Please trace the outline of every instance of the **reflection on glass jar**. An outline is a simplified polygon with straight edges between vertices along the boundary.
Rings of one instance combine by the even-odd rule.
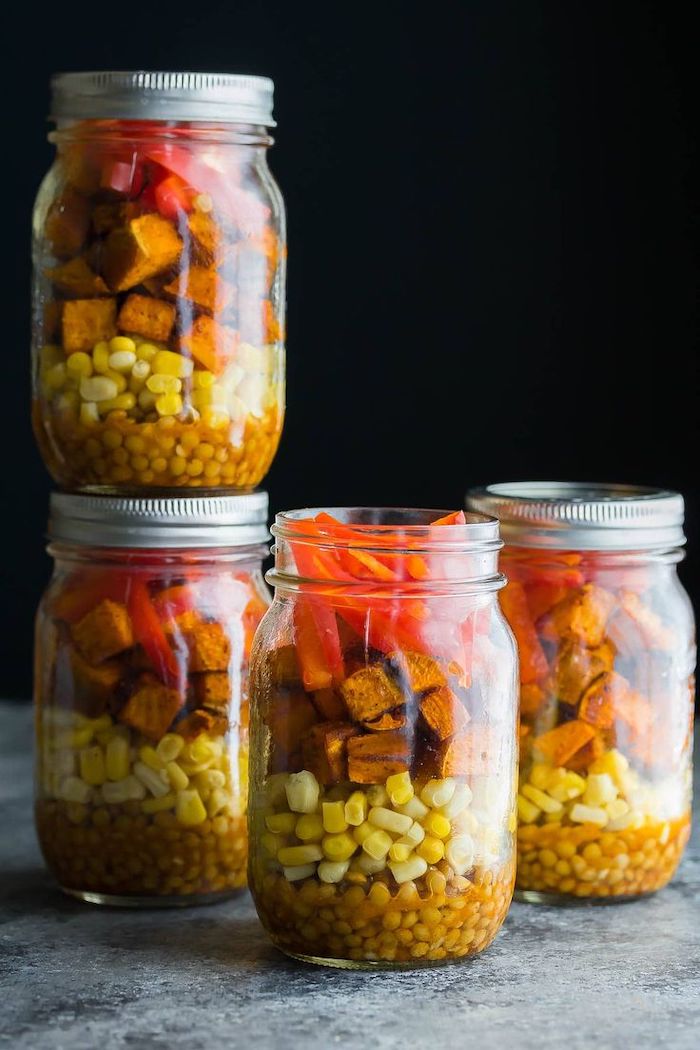
[[[48,866],[65,892],[98,903],[198,903],[245,886],[247,857],[246,808],[248,774],[248,666],[253,634],[270,601],[261,576],[267,500],[263,493],[255,497],[223,497],[227,507],[218,507],[218,525],[205,515],[217,514],[215,498],[204,509],[191,500],[150,501],[147,506],[128,500],[61,495],[52,497],[51,547],[56,570],[38,611],[36,641],[36,818],[39,840]],[[235,504],[249,500],[242,512]]]
[[[506,544],[502,563],[509,582],[500,599],[520,649],[521,740],[517,892],[525,900],[572,899],[601,900],[642,895],[662,888],[674,874],[689,836],[695,647],[692,608],[675,572],[682,545],[683,500],[677,494],[627,487],[531,484],[493,486],[470,495],[469,505],[499,515]]]
[[[278,948],[305,960],[349,967],[408,966],[444,962],[474,954],[490,944],[508,911],[514,878],[515,782],[515,657],[513,639],[498,608],[498,524],[486,516],[356,508],[321,512],[305,511],[278,515],[273,532],[276,538],[275,601],[256,634],[251,665],[251,789],[249,805],[250,885],[261,920]]]
[[[284,414],[285,227],[283,201],[266,164],[273,84],[263,78],[218,77],[215,102],[195,74],[186,90],[167,74],[147,85],[130,74],[67,74],[54,79],[53,114],[60,126],[51,136],[58,154],[38,193],[33,222],[33,420],[37,440],[50,474],[62,487],[93,490],[143,486],[254,488],[265,476],[277,449]],[[139,104],[137,120],[129,107]]]

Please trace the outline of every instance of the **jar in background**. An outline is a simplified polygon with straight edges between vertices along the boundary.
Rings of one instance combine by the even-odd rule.
[[[322,512],[303,510],[278,515],[274,526],[276,565],[267,578],[276,588],[276,599],[256,634],[251,665],[251,789],[249,803],[249,884],[261,919],[277,948],[303,960],[350,968],[401,967],[446,962],[475,954],[489,945],[507,914],[513,888],[516,772],[516,660],[513,640],[495,598],[504,581],[496,569],[500,544],[497,521],[483,516],[412,510],[352,508]]]
[[[675,571],[684,545],[682,497],[676,493],[632,486],[522,483],[493,485],[469,494],[468,506],[500,517],[505,544],[501,563],[509,581],[500,602],[519,644],[521,685],[520,770],[517,895],[527,901],[608,900],[639,896],[662,888],[674,874],[689,836],[695,643],[692,607]]]
[[[51,501],[50,546],[56,569],[38,611],[36,638],[36,823],[46,863],[64,891],[89,902],[113,904],[194,904],[215,899],[245,886],[247,853],[246,818],[248,750],[248,664],[253,634],[270,601],[260,570],[265,554],[267,495],[262,493],[246,496],[141,500],[54,494]]]
[[[58,154],[38,193],[33,220],[33,424],[46,467],[60,487],[95,491],[140,487],[255,488],[268,471],[278,445],[284,413],[285,218],[282,198],[266,164],[272,124],[272,82],[264,78],[215,74],[102,72],[61,74],[52,81],[53,142]]]

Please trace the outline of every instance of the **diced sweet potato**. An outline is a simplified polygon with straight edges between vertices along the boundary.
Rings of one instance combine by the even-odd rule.
[[[188,220],[189,231],[204,262],[213,262],[217,256],[222,244],[221,230],[211,215],[194,209]]]
[[[429,690],[438,689],[446,685],[445,673],[437,662],[431,657],[420,653],[395,651],[388,655],[388,660],[402,681],[406,683],[408,688],[415,693],[422,693]]]
[[[269,651],[262,657],[263,665],[262,673],[265,680],[269,680],[272,685],[289,687],[293,688],[301,686],[302,682],[301,671],[295,647],[290,644]]]
[[[148,213],[133,219],[126,226],[114,230],[107,236],[102,255],[102,273],[112,291],[124,291],[167,269],[178,260],[182,247],[182,242],[171,222],[154,213]]]
[[[318,715],[307,694],[300,690],[289,692],[281,691],[273,694],[269,703],[266,717],[272,741],[273,751],[288,755],[300,749],[302,739],[310,728],[318,721]]]
[[[452,690],[446,686],[423,695],[419,705],[421,714],[430,731],[438,740],[443,741],[465,729],[469,720],[469,716],[464,706]]]
[[[592,763],[602,756],[606,749],[605,743],[602,737],[597,733],[587,743],[568,759],[566,764],[569,769],[578,772],[585,772]]]
[[[131,647],[134,643],[131,622],[126,607],[120,603],[105,599],[71,627],[71,633],[76,647],[89,664],[95,665]]]
[[[224,310],[231,301],[235,292],[235,288],[221,279],[213,266],[208,267],[192,265],[184,273],[177,276],[163,287],[163,291],[170,295],[189,300],[201,308],[211,312]]]
[[[79,351],[91,351],[97,342],[109,340],[116,334],[116,300],[112,298],[92,298],[66,301],[63,305],[62,316],[62,340],[64,351],[68,354]]]
[[[60,675],[61,682],[56,678],[57,692],[56,702],[60,705],[65,704],[86,717],[95,718],[103,714],[114,701],[116,692],[124,672],[121,662],[117,660],[108,660],[97,666],[90,665],[74,647],[64,649],[62,655],[68,655],[70,671],[70,695],[60,695],[69,686],[65,675]]]
[[[101,173],[99,162],[91,150],[86,149],[82,143],[61,147],[59,155],[61,175],[70,186],[85,194],[93,194],[99,188]]]
[[[589,685],[601,675],[613,669],[615,654],[613,646],[607,641],[596,648],[588,648],[575,639],[568,639],[563,642],[558,651],[553,670],[553,689],[558,699],[567,704],[576,705]]]
[[[536,683],[521,684],[520,693],[520,714],[524,716],[533,716],[537,714],[544,704],[547,695],[543,687]]]
[[[226,711],[232,699],[231,683],[228,673],[224,671],[210,671],[192,675],[191,679],[194,695],[198,706],[212,708],[218,710]]]
[[[594,737],[595,733],[594,728],[582,720],[576,719],[563,724],[534,738],[533,747],[546,759],[556,766],[568,765],[570,759]]]
[[[353,782],[361,784],[383,783],[388,776],[408,770],[411,762],[411,749],[408,739],[399,731],[374,733],[349,738],[347,742],[348,760],[348,777]]]
[[[493,772],[493,759],[489,754],[489,728],[483,725],[472,725],[458,735],[443,742],[439,751],[439,762],[437,774],[440,777],[474,775],[486,775]]]
[[[83,256],[78,256],[58,267],[46,270],[46,275],[58,289],[66,295],[86,299],[108,293],[107,286],[101,277],[92,270]]]
[[[213,712],[197,709],[186,716],[173,727],[175,732],[179,734],[189,743],[203,733],[215,738],[222,736],[228,731],[229,726],[228,717],[220,712]]]
[[[232,361],[239,343],[239,334],[234,330],[218,323],[206,315],[201,315],[195,319],[191,328],[180,338],[180,348],[189,353],[201,366],[218,375]]]
[[[167,342],[174,326],[176,315],[176,309],[172,304],[161,300],[138,294],[133,293],[128,295],[118,315],[117,324],[120,331],[140,335],[149,340]]]
[[[327,721],[336,722],[342,722],[347,720],[348,712],[344,701],[341,695],[333,688],[329,688],[315,691],[311,697],[313,703],[321,718]]]
[[[193,672],[218,671],[227,671],[229,663],[231,651],[230,641],[226,634],[222,625],[216,623],[201,623],[190,631],[184,633],[184,639],[190,654],[189,670]]]
[[[176,690],[166,687],[154,675],[144,674],[138,682],[135,690],[119,713],[119,721],[137,730],[153,741],[159,740],[167,731],[184,702],[184,698]]]
[[[50,300],[44,304],[42,314],[43,323],[42,328],[42,336],[45,341],[52,340],[58,337],[60,329],[63,305],[62,301]]]
[[[544,617],[538,623],[538,627],[543,637],[551,641],[557,641],[565,637],[577,638],[583,645],[593,648],[600,646],[604,639],[606,626],[616,603],[615,595],[596,584],[587,584],[561,601]]]
[[[347,756],[347,741],[358,733],[356,727],[348,723],[339,723],[325,722],[312,727],[305,736],[302,742],[302,759],[304,768],[310,771],[322,785],[335,784],[348,779]]]
[[[92,207],[91,216],[92,230],[99,236],[104,235],[119,227],[126,225],[130,217],[129,210],[132,206],[125,202],[116,202],[112,203],[102,203],[96,204]]]
[[[407,723],[407,718],[405,708],[397,708],[381,715],[377,718],[362,723],[363,727],[372,732],[383,732],[401,729],[405,727]]]
[[[85,197],[71,189],[67,189],[50,205],[45,224],[45,234],[54,255],[60,258],[70,258],[80,252],[87,238],[89,227],[89,203]]]
[[[359,722],[369,721],[396,707],[400,707],[405,701],[402,691],[396,683],[381,666],[374,665],[354,672],[341,685],[341,692],[352,719]]]
[[[636,593],[631,591],[623,591],[619,597],[619,603],[623,611],[633,622],[639,631],[642,641],[642,647],[668,652],[673,652],[675,645],[675,635],[673,630],[665,625],[657,613],[644,603]]]
[[[500,593],[500,605],[518,644],[520,675],[521,684],[528,684],[539,681],[547,674],[548,666],[546,658],[538,637],[528,605],[526,596],[522,583],[512,579]]]
[[[600,730],[610,729],[614,724],[625,697],[630,691],[629,682],[621,675],[613,671],[609,671],[599,676],[585,691],[581,699],[578,710],[578,718]]]

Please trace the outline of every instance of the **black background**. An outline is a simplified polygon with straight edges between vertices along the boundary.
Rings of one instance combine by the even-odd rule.
[[[646,2],[511,2],[316,4],[297,2],[163,2],[111,7],[75,0],[69,4],[15,6],[4,56],[3,200],[0,239],[4,260],[2,323],[2,614],[1,694],[29,696],[32,613],[51,566],[42,551],[49,481],[35,450],[29,424],[28,365],[29,223],[33,196],[52,155],[45,137],[51,71],[106,68],[197,69],[271,74],[276,83],[277,142],[270,163],[286,197],[289,218],[288,415],[280,451],[267,481],[272,510],[315,504],[369,503],[459,507],[467,486],[491,480],[546,478],[629,481],[677,487],[687,496],[691,556],[682,571],[693,596],[700,595],[698,560],[696,285],[697,134],[695,37],[684,5]]]

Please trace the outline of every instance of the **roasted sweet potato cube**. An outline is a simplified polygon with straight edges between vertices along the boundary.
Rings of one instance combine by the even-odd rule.
[[[441,742],[465,729],[469,720],[469,716],[463,704],[451,689],[445,686],[424,695],[420,701],[419,706],[422,717],[431,733]]]
[[[268,724],[272,741],[273,750],[288,755],[300,750],[302,740],[308,731],[318,720],[318,715],[307,694],[300,690],[289,691],[281,691],[273,693],[268,704],[265,720]]]
[[[619,602],[621,609],[630,619],[638,630],[640,637],[640,649],[652,649],[667,652],[672,652],[675,646],[675,635],[673,629],[665,625],[656,612],[643,602],[635,592],[625,591],[619,595]]]
[[[227,710],[232,698],[231,682],[228,673],[224,671],[210,671],[192,675],[191,680],[194,696],[198,706],[223,711]]]
[[[613,668],[615,656],[614,648],[607,640],[595,648],[588,648],[575,639],[568,639],[561,644],[554,663],[553,674],[553,690],[559,700],[570,705],[576,705],[593,681]]]
[[[399,731],[379,732],[349,738],[347,742],[348,760],[348,777],[353,782],[363,784],[383,783],[388,776],[405,771],[410,767],[412,757],[410,744],[406,736]]]
[[[115,202],[113,203],[100,203],[93,206],[91,213],[92,230],[99,236],[104,235],[119,227],[126,225],[130,217],[129,212],[130,205],[125,202]]]
[[[395,651],[388,655],[389,662],[400,678],[413,693],[420,693],[441,688],[446,685],[447,680],[444,672],[438,663],[431,657],[420,653]]]
[[[97,342],[109,340],[116,334],[116,300],[112,298],[92,298],[66,301],[63,305],[61,322],[63,347],[67,355],[79,351],[91,351]]]
[[[576,772],[584,772],[595,761],[602,756],[606,748],[605,742],[598,733],[596,734],[581,748],[566,761],[567,768]]]
[[[537,714],[544,704],[547,694],[542,686],[536,683],[529,683],[527,684],[522,684],[520,690],[520,712],[521,716],[532,716]]]
[[[599,676],[585,691],[581,699],[578,710],[578,718],[600,730],[610,729],[614,724],[625,698],[630,692],[629,682],[621,675],[613,671],[609,671]]]
[[[474,775],[487,775],[493,772],[494,758],[489,754],[490,742],[489,730],[487,726],[475,724],[453,737],[443,742],[439,751],[439,762],[437,774],[440,777]]]
[[[178,260],[182,247],[182,242],[171,222],[154,213],[149,213],[130,220],[127,226],[113,230],[106,239],[102,255],[102,273],[109,287],[114,291],[124,291],[167,269]]]
[[[295,647],[291,645],[286,645],[265,653],[262,659],[263,666],[262,671],[263,678],[275,686],[283,686],[293,688],[301,686],[302,682],[301,671]]]
[[[604,640],[607,623],[616,603],[614,594],[595,584],[587,584],[558,603],[551,611],[538,621],[538,628],[543,637],[552,642],[567,637],[577,638],[583,645],[593,648],[600,646]]]
[[[332,687],[312,692],[311,696],[314,706],[323,720],[334,722],[342,722],[347,720],[348,714],[347,708],[341,695]]]
[[[357,728],[348,723],[336,722],[324,722],[312,727],[304,737],[302,743],[302,757],[303,767],[313,773],[321,785],[335,784],[348,779],[347,756],[347,744],[349,739],[357,734]]]
[[[238,332],[215,321],[207,315],[199,315],[188,331],[184,333],[180,339],[180,348],[191,355],[200,365],[217,375],[233,360],[240,340]]]
[[[78,298],[87,299],[108,293],[107,286],[101,277],[92,270],[83,256],[79,256],[59,266],[45,271],[46,275],[59,290],[66,295]]]
[[[105,599],[96,606],[77,623],[71,627],[72,638],[78,650],[88,663],[94,666],[111,657],[130,648],[134,643],[131,622],[126,607],[120,603]]]
[[[231,650],[230,641],[221,623],[201,623],[183,635],[190,656],[189,667],[190,672],[221,671],[228,671]]]
[[[183,273],[177,276],[163,287],[163,291],[167,294],[186,299],[203,309],[211,312],[215,310],[222,311],[231,301],[235,291],[234,287],[221,279],[212,265],[208,267],[196,265],[192,265]]]
[[[139,680],[135,689],[119,713],[119,721],[134,728],[153,741],[159,740],[167,731],[184,702],[184,698],[176,690],[168,688],[153,675],[145,674]]]
[[[99,159],[95,157],[91,150],[86,149],[81,143],[69,146],[61,146],[59,156],[61,176],[71,187],[89,195],[94,193],[99,189],[101,174]]]
[[[385,712],[402,705],[405,701],[405,697],[394,679],[380,666],[373,665],[354,672],[341,685],[341,692],[352,719],[359,722],[373,720]]]
[[[188,743],[204,733],[215,738],[225,735],[229,727],[228,718],[224,714],[197,709],[183,718],[173,727],[175,732],[182,736]]]
[[[107,660],[97,666],[90,665],[74,647],[62,649],[58,663],[63,664],[64,659],[68,657],[69,676],[58,672],[55,680],[57,693],[56,702],[61,705],[69,706],[79,713],[90,718],[100,717],[113,703],[120,681],[124,674],[124,667],[119,660]]]
[[[118,315],[117,324],[120,331],[140,335],[149,340],[167,342],[170,337],[176,318],[176,309],[172,304],[165,301],[134,293],[128,295]]]
[[[85,197],[71,189],[67,189],[50,205],[45,224],[45,234],[54,255],[60,258],[70,258],[80,252],[87,238],[90,220],[89,211],[89,203]]]
[[[553,729],[541,734],[533,739],[533,746],[542,756],[556,766],[564,766],[569,764],[570,759],[594,737],[595,731],[593,727],[580,719],[576,719],[560,725]]]
[[[222,235],[219,226],[210,214],[195,210],[190,215],[188,221],[189,230],[198,250],[198,254],[204,262],[213,262],[219,253],[222,245]]]
[[[381,715],[377,718],[362,723],[363,727],[371,732],[384,732],[401,729],[405,727],[407,723],[407,719],[405,708],[396,708]]]

